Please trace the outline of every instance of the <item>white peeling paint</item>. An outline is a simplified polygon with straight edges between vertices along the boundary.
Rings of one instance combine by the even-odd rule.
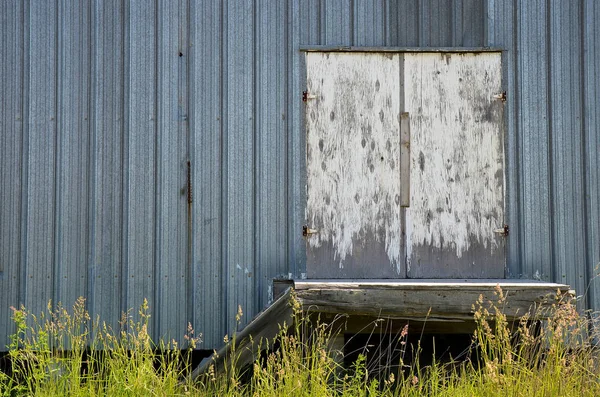
[[[306,106],[307,148],[307,219],[311,228],[316,228],[319,232],[308,239],[309,247],[318,247],[327,242],[332,245],[334,259],[342,268],[346,259],[359,246],[374,240],[383,244],[391,265],[399,273],[402,260],[401,245],[399,155],[399,133],[400,95],[399,56],[395,54],[325,53],[307,53],[307,86],[310,95],[314,95],[317,99],[309,99]]]
[[[493,252],[498,246],[494,230],[504,224],[503,203],[503,151],[501,119],[497,114],[490,114],[492,96],[501,92],[501,56],[497,53],[469,54],[442,54],[421,53],[405,55],[405,87],[406,109],[411,115],[411,206],[406,211],[407,255],[409,261],[416,247],[425,246],[454,250],[459,259],[475,241]]]
[[[273,289],[272,285],[270,285],[268,286],[267,297],[267,302],[269,305],[273,303],[274,299],[273,293]]]

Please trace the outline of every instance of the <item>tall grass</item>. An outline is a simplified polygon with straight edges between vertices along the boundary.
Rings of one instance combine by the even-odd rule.
[[[580,315],[570,297],[561,297],[543,313],[548,319],[542,322],[536,320],[539,312],[524,317],[516,324],[511,324],[503,313],[506,297],[498,287],[494,302],[480,298],[473,306],[476,328],[467,358],[443,363],[434,359],[430,365],[420,365],[419,346],[407,346],[408,327],[397,336],[401,353],[398,362],[383,371],[370,365],[365,354],[361,354],[348,368],[342,365],[340,352],[333,348],[338,329],[334,324],[303,316],[300,308],[296,307],[296,322],[293,328],[282,327],[275,340],[253,341],[267,353],[258,356],[250,368],[238,368],[235,334],[224,339],[231,348],[223,370],[216,373],[214,365],[198,379],[190,379],[191,353],[200,341],[189,327],[185,347],[166,341],[152,342],[148,333],[149,310],[145,302],[134,320],[131,313],[124,314],[118,330],[114,330],[98,319],[91,320],[85,309],[85,301],[81,298],[70,308],[49,305],[44,313],[35,316],[24,308],[12,309],[16,330],[8,345],[11,370],[0,374],[0,395],[79,396],[174,396],[178,395],[219,396],[494,396],[600,396],[600,367],[593,342],[597,339],[585,316]],[[403,353],[414,348],[414,361],[405,363]]]

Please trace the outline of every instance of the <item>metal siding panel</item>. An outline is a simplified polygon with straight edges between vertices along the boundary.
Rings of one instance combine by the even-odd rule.
[[[188,54],[187,0],[159,0],[158,19],[158,99],[157,181],[157,263],[157,295],[156,310],[158,325],[158,336],[168,340],[181,340],[186,331],[187,322],[192,320],[188,315],[187,305],[188,299],[188,205],[187,175],[188,171],[188,86],[187,70]]]
[[[19,307],[18,297],[19,275],[21,267],[21,243],[22,221],[21,202],[23,195],[23,151],[24,127],[23,123],[24,81],[24,2],[0,2],[0,77],[0,147],[0,303],[0,339],[3,348],[8,342],[7,336],[15,332],[11,316],[10,306]]]
[[[517,220],[523,225],[522,240],[522,275],[527,278],[540,278],[547,281],[552,279],[552,227],[550,197],[550,176],[549,169],[550,159],[548,110],[546,98],[550,95],[548,80],[549,73],[547,39],[547,3],[543,0],[521,0],[518,4],[517,22],[518,36],[518,97],[517,107],[519,112],[518,117],[519,156],[520,170],[521,218]]]
[[[57,5],[55,1],[38,2],[30,8],[29,55],[30,59],[29,76],[28,143],[27,210],[26,233],[26,262],[24,270],[23,304],[34,313],[40,313],[46,306],[48,300],[53,298],[55,239],[55,184],[57,117],[56,97],[57,93]]]
[[[195,38],[193,43],[194,55],[193,70],[194,99],[193,124],[194,186],[197,186],[195,200],[193,217],[194,221],[194,248],[195,280],[194,295],[196,299],[196,328],[204,334],[204,347],[214,347],[220,344],[226,331],[224,326],[226,319],[222,318],[216,321],[214,313],[225,314],[221,248],[223,244],[222,236],[222,209],[223,205],[222,184],[223,163],[222,158],[222,125],[223,97],[222,93],[223,71],[223,50],[220,45],[223,40],[223,23],[221,15],[221,5],[207,0],[195,9],[194,14],[193,34]]]
[[[225,40],[227,52],[226,65],[226,96],[224,104],[227,108],[226,127],[226,169],[226,200],[227,206],[225,252],[224,263],[227,279],[223,280],[227,285],[227,309],[224,313],[229,323],[228,330],[232,331],[236,326],[235,315],[239,305],[247,314],[240,325],[244,325],[254,311],[254,279],[256,271],[254,260],[254,115],[254,33],[255,13],[252,0],[247,0],[227,4],[226,25],[227,36]]]
[[[450,20],[452,32],[452,46],[454,47],[461,46],[464,40],[463,33],[465,28],[473,27],[477,24],[475,20],[470,21],[470,23],[464,24],[463,15],[463,11],[467,11],[464,3],[465,3],[469,0],[452,0],[451,5],[447,6],[451,8]],[[484,2],[479,1],[480,5]]]
[[[90,53],[91,44],[90,31],[90,3],[83,3],[75,7],[60,0],[59,7],[59,74],[58,78],[59,90],[58,106],[59,114],[57,175],[57,211],[56,244],[57,254],[55,294],[57,300],[69,306],[73,304],[78,297],[87,297],[87,279],[89,255],[89,203],[88,190],[89,186],[90,148]]]
[[[299,51],[299,47],[304,39],[302,30],[303,22],[300,5],[305,3],[301,0],[294,0],[289,8],[288,25],[290,32],[288,36],[289,44],[288,60],[289,58],[288,79],[291,84],[291,88],[288,92],[287,102],[289,119],[287,134],[288,138],[287,154],[288,158],[288,183],[287,187],[288,219],[288,255],[289,273],[298,278],[306,275],[306,257],[305,242],[301,234],[301,229],[304,222],[304,212],[306,201],[306,179],[305,175],[306,159],[306,153],[303,105],[301,94],[306,88],[306,75],[300,71],[305,70],[304,60],[305,56]]]
[[[288,275],[287,252],[287,160],[288,116],[286,104],[288,90],[287,77],[287,59],[288,49],[286,25],[287,17],[287,3],[259,0],[257,4],[257,47],[256,96],[257,102],[255,108],[256,116],[256,180],[255,184],[256,194],[256,238],[255,242],[256,258],[255,284],[257,309],[262,309],[267,303],[270,297],[269,291],[271,281],[275,276]]]
[[[94,141],[95,155],[93,167],[94,176],[92,261],[91,282],[91,313],[107,322],[113,329],[117,329],[122,307],[120,290],[122,286],[123,232],[123,176],[124,164],[123,159],[125,124],[124,118],[125,76],[125,6],[112,2],[97,2],[94,23],[95,36],[94,51],[95,72],[93,76],[95,88],[94,103]]]
[[[451,46],[453,42],[452,3],[446,0],[421,0],[419,9],[420,17],[420,35],[419,46],[426,47],[436,47]]]
[[[354,45],[354,36],[352,14],[353,10],[351,0],[331,0],[323,2],[324,10],[321,15],[322,19],[321,30],[322,38],[321,43],[325,45]]]
[[[391,18],[394,18],[394,14],[396,15],[395,22],[391,24],[390,29],[396,30],[396,35],[392,34],[392,38],[396,38],[389,44],[396,46],[400,46],[415,47],[419,46],[420,40],[420,15],[419,11],[421,7],[421,2],[412,0],[402,0],[404,1],[391,2],[391,10]]]
[[[252,302],[245,315],[248,319],[265,298],[261,293],[250,297],[247,289],[263,285],[270,272],[287,270],[299,278],[305,270],[304,242],[299,231],[304,220],[305,192],[304,166],[305,156],[301,94],[305,86],[300,45],[367,45],[389,35],[388,44],[398,46],[481,45],[505,47],[504,86],[507,90],[507,218],[511,228],[508,253],[509,277],[565,275],[582,289],[582,238],[587,240],[586,272],[591,279],[592,309],[600,308],[600,286],[593,269],[600,261],[600,196],[599,157],[600,60],[598,51],[600,6],[590,0],[583,2],[582,20],[570,10],[578,5],[556,3],[570,12],[553,11],[549,27],[546,1],[456,0],[450,3],[437,0],[386,2],[296,0],[287,4],[286,30],[281,20],[268,22],[277,26],[276,34],[267,33],[267,16],[245,13],[245,18],[263,18],[258,27],[264,46],[261,67],[255,71],[244,59],[254,50],[247,44],[256,28],[230,20],[228,41],[222,40],[219,2],[192,3],[197,53],[191,68],[194,78],[188,82],[194,94],[192,171],[194,187],[193,224],[195,328],[205,331],[204,349],[218,346],[225,331],[223,317],[232,320],[239,295]],[[96,4],[95,55],[91,76],[65,80],[70,66],[85,69],[89,48],[76,50],[77,59],[64,59],[60,81],[63,92],[58,92],[57,1],[2,5],[2,58],[3,76],[25,68],[22,77],[2,81],[2,114],[23,111],[22,142],[3,133],[2,229],[19,230],[18,214],[21,210],[21,232],[1,241],[1,254],[7,257],[0,282],[11,280],[2,297],[16,295],[22,274],[21,301],[38,313],[54,294],[77,296],[65,283],[54,290],[54,266],[80,256],[84,261],[79,267],[61,268],[62,273],[84,275],[87,233],[77,237],[66,225],[84,229],[86,201],[67,203],[95,192],[93,222],[92,311],[117,321],[121,309],[140,305],[142,297],[154,297],[156,194],[156,68],[155,5],[134,2],[126,5]],[[94,105],[93,122],[96,136],[73,135],[72,142],[61,127],[61,165],[56,163],[57,97],[67,104],[78,96]],[[263,279],[237,284],[220,275],[232,264],[221,255],[279,259],[252,264]],[[272,64],[288,80],[289,90],[270,97],[260,85]],[[85,125],[78,117],[84,102],[62,109],[62,126]],[[284,189],[286,194],[287,231],[279,218],[274,229],[259,222],[279,216],[282,206],[279,200]],[[286,263],[279,263],[283,252],[279,242],[260,243],[276,230],[286,234],[287,244]],[[85,175],[70,166],[94,165],[93,190],[87,192]],[[70,27],[85,29],[75,20],[64,20],[65,50],[70,40],[83,39],[70,33]],[[84,183],[61,193],[55,209],[56,177],[61,177],[60,187],[77,180]],[[257,141],[248,145],[249,117],[258,117]],[[89,138],[97,153],[88,158],[85,151],[69,156]],[[271,119],[273,102],[287,111],[287,121]],[[81,96],[85,78],[94,81],[96,96]],[[230,136],[221,145],[221,112],[227,117]],[[283,5],[261,3],[267,15],[281,15]],[[268,176],[274,156],[288,168]],[[17,122],[2,115],[2,129],[22,128]],[[229,54],[230,73],[223,75],[221,51]],[[222,240],[221,222],[239,229]],[[245,169],[256,144],[256,168]],[[289,44],[288,50],[271,48],[276,39]],[[288,138],[285,146],[273,128],[285,130]],[[229,90],[222,110],[221,83]],[[287,69],[273,56],[273,52],[286,57]],[[130,300],[119,302],[121,284]],[[6,169],[12,174],[24,173],[22,178],[5,178]],[[120,279],[122,250],[127,267]],[[256,114],[247,99],[258,98]],[[566,132],[581,127],[585,136]],[[18,92],[21,83],[26,96],[20,100]],[[83,12],[85,4],[67,12]],[[585,163],[581,172],[571,164]],[[583,38],[583,50],[573,45]],[[551,108],[541,99],[551,96]],[[388,26],[377,25],[382,19],[390,22]],[[55,229],[64,237],[55,241]],[[253,193],[253,178],[260,182]],[[229,297],[229,312],[222,306]],[[284,187],[274,185],[285,177]],[[223,164],[221,150],[229,156]],[[563,22],[571,28],[562,32]],[[550,32],[552,48],[547,47]]]
[[[156,231],[156,108],[156,81],[157,77],[156,64],[156,8],[148,5],[146,1],[132,1],[129,6],[129,73],[130,81],[128,97],[128,118],[129,124],[127,154],[127,240],[127,255],[126,308],[133,308],[135,313],[146,297],[152,310],[156,310],[154,295],[155,291],[154,282]],[[149,330],[153,330],[154,319],[150,318]]]
[[[554,281],[568,284],[580,294],[587,288],[586,272],[584,180],[583,163],[582,95],[580,90],[573,87],[582,87],[582,52],[580,31],[583,21],[580,21],[580,2],[567,2],[552,0],[549,7],[551,33],[550,64],[551,106],[549,115],[552,128],[551,154],[552,158],[552,193],[553,199],[552,208],[554,259],[555,272]]]
[[[479,0],[455,0],[453,19],[453,46],[478,47],[484,45],[485,32],[485,1]]]
[[[503,53],[503,89],[507,91],[507,100],[505,104],[505,131],[504,135],[506,143],[505,170],[506,179],[505,210],[505,221],[510,227],[507,246],[507,278],[520,278],[522,274],[522,262],[520,253],[521,237],[526,226],[520,219],[521,188],[520,179],[522,162],[519,157],[518,115],[517,99],[521,95],[518,87],[517,74],[518,65],[516,56],[515,9],[512,3],[507,1],[501,1],[489,0],[487,4],[487,23],[486,34],[487,40],[484,45],[492,47],[497,46],[506,49]]]
[[[291,20],[294,24],[297,20],[301,20],[298,33],[296,34],[300,35],[300,43],[304,45],[319,45],[323,43],[322,26],[323,25],[322,16],[323,3],[319,0],[305,0],[303,1],[295,0],[291,3],[298,11],[295,15],[289,16],[295,18]]]
[[[600,260],[600,22],[600,3],[593,0],[585,0],[583,13],[584,19],[581,24],[583,31],[583,52],[582,56],[583,72],[582,88],[583,92],[584,110],[583,118],[585,138],[585,161],[584,165],[586,176],[586,191],[585,200],[587,215],[586,219],[587,243],[587,262],[591,296],[589,296],[590,308],[596,312],[600,309],[600,277],[598,277]]]
[[[222,116],[223,104],[222,85],[223,79],[222,58],[223,27],[221,11],[222,4],[210,0],[192,4],[191,25],[191,51],[190,76],[192,101],[190,105],[192,169],[194,201],[192,206],[193,232],[193,279],[194,327],[197,333],[203,333],[203,342],[200,348],[213,348],[221,345],[225,332],[225,314],[221,248],[223,243],[222,234],[222,209],[223,205],[222,182],[223,163],[222,158]]]
[[[353,45],[358,46],[384,46],[386,43],[386,15],[385,10],[386,0],[356,0],[354,3],[354,41]]]

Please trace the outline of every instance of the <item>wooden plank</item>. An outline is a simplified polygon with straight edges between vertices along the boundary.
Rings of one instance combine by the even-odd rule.
[[[398,335],[403,331],[404,327],[408,325],[408,334],[416,335],[427,334],[471,334],[476,330],[476,325],[472,317],[469,319],[431,319],[419,320],[412,318],[384,318],[373,316],[363,316],[357,315],[345,317],[338,314],[328,313],[314,313],[305,315],[316,322],[317,318],[324,323],[331,323],[344,325],[341,331],[345,334],[379,334]]]
[[[364,52],[387,53],[476,53],[499,52],[503,51],[504,49],[500,47],[433,47],[391,46],[387,47],[369,46],[346,46],[324,45],[301,45],[298,50],[305,52]]]
[[[232,342],[225,345],[214,355],[207,359],[203,360],[197,368],[193,371],[191,375],[194,379],[203,374],[213,365],[215,372],[219,372],[223,370],[225,365],[230,365],[232,357],[236,360],[236,367],[241,368],[253,362],[259,352],[259,347],[265,348],[265,339],[271,341],[279,333],[281,328],[290,327],[293,323],[293,310],[290,302],[292,294],[292,289],[288,288],[284,294],[265,310],[257,315],[244,329],[235,336],[235,350],[232,349]],[[231,357],[234,351],[237,356]]]
[[[296,297],[303,306],[315,312],[395,318],[417,319],[433,321],[447,319],[472,319],[472,307],[481,295],[485,301],[497,302],[498,298],[494,293],[498,285],[501,287],[506,299],[501,308],[508,318],[518,318],[537,306],[555,302],[558,290],[563,295],[569,293],[569,286],[561,284],[524,282],[507,282],[503,283],[483,282],[407,282],[403,280],[402,282],[380,282],[374,281],[365,283],[351,282],[295,282]]]
[[[350,289],[355,288],[391,288],[414,289],[441,289],[454,288],[478,290],[482,288],[494,288],[499,285],[502,289],[519,288],[523,288],[547,290],[555,290],[568,291],[569,285],[546,282],[539,282],[534,280],[516,279],[512,280],[502,279],[414,279],[392,280],[363,279],[359,280],[323,279],[313,279],[311,280],[294,280],[293,285],[296,290],[324,288]],[[274,283],[287,283],[287,280],[275,280]]]

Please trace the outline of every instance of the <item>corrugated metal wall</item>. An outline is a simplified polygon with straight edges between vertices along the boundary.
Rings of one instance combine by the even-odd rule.
[[[12,330],[9,306],[22,304],[39,312],[49,299],[71,303],[79,296],[87,296],[90,311],[115,324],[121,311],[139,305],[145,296],[151,304],[153,334],[181,339],[189,320],[205,338],[202,348],[215,348],[234,324],[238,303],[248,319],[267,303],[269,280],[278,274],[300,276],[305,267],[304,243],[300,235],[304,212],[303,69],[302,45],[387,46],[498,46],[506,49],[505,82],[508,93],[508,163],[509,269],[511,277],[533,277],[570,283],[581,293],[587,290],[589,306],[600,310],[600,284],[596,283],[594,266],[600,262],[600,26],[600,4],[594,1],[525,0],[317,1],[192,1],[71,2],[64,0],[26,2],[0,1],[0,167],[0,344]],[[188,160],[192,184],[192,204],[187,190]]]
[[[505,80],[509,95],[507,103],[508,123],[508,213],[512,232],[509,238],[509,269],[511,277],[535,277],[569,284],[585,297],[587,307],[600,311],[600,285],[596,276],[600,262],[600,62],[600,3],[594,1],[526,0],[509,2],[488,0],[487,30],[488,44],[506,48]]]

